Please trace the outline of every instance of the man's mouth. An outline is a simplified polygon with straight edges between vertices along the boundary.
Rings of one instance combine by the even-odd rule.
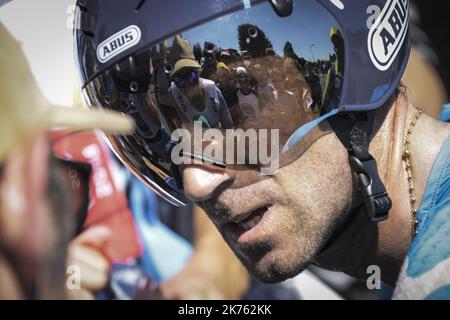
[[[224,227],[225,227],[225,232],[229,234],[233,240],[237,242],[242,244],[251,242],[256,241],[264,234],[265,226],[267,222],[267,215],[269,214],[270,208],[269,206],[265,206],[257,209],[240,214],[235,217],[232,222],[227,223]]]
[[[263,207],[253,211],[239,215],[234,219],[234,223],[237,224],[238,227],[244,231],[247,231],[251,229],[257,225],[261,220],[264,214],[267,210],[269,208],[265,207]]]

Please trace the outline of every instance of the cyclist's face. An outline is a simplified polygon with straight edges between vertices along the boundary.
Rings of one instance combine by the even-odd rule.
[[[338,222],[342,219],[351,203],[352,187],[351,171],[348,165],[346,150],[342,147],[334,134],[329,134],[316,141],[303,155],[289,165],[282,168],[273,177],[262,177],[255,171],[212,170],[200,165],[190,165],[183,168],[183,177],[186,193],[205,210],[231,248],[249,270],[263,281],[280,281],[295,275],[309,265],[312,259],[320,250],[329,237]]]

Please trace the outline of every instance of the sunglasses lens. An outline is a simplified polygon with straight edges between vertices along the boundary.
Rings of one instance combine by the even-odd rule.
[[[174,80],[175,85],[179,88],[184,88],[185,86],[185,80],[183,78],[179,77],[175,77]]]
[[[182,75],[175,77],[173,81],[178,88],[183,88],[187,86],[192,86],[198,84],[198,76],[197,72],[193,71],[190,72],[184,75]]]
[[[198,74],[194,71],[192,71],[189,76],[189,81],[187,82],[191,85],[196,85],[198,82]]]

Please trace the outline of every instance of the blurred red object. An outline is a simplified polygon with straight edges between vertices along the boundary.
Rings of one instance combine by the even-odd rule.
[[[73,164],[80,163],[90,165],[91,169],[89,177],[89,202],[86,216],[82,224],[82,230],[94,226],[102,225],[111,229],[112,237],[104,247],[103,252],[111,263],[123,263],[130,259],[139,258],[142,253],[142,247],[124,191],[119,189],[114,181],[113,170],[113,163],[107,147],[102,139],[93,131],[78,132],[74,133],[66,130],[50,131],[52,143],[52,152],[58,158]],[[72,184],[73,189],[82,189],[76,179]]]

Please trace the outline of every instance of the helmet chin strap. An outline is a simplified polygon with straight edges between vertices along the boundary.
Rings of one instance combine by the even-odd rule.
[[[361,194],[364,201],[366,211],[370,219],[374,222],[380,222],[387,219],[389,211],[392,206],[392,202],[388,195],[385,187],[379,176],[376,160],[371,155],[368,150],[371,139],[374,126],[375,111],[355,113],[344,113],[336,115],[328,120],[335,133],[343,145],[347,148],[349,156],[349,161],[353,172],[357,174],[358,181],[361,188]]]

